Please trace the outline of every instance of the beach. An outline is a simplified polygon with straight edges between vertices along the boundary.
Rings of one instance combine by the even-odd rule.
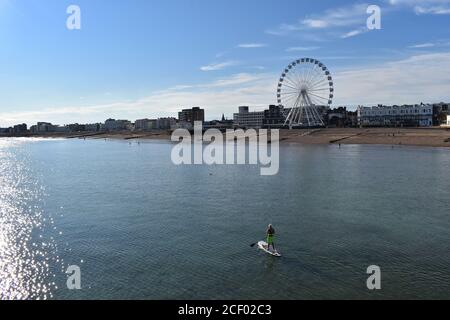
[[[364,145],[398,145],[413,146],[436,147],[450,147],[450,129],[440,128],[325,128],[323,129],[309,129],[287,130],[280,130],[280,143],[287,143],[312,144],[331,144]],[[108,139],[131,140],[160,140],[169,141],[171,137],[171,131],[162,130],[161,131],[143,132],[123,132],[91,133],[53,133],[34,135],[22,135],[21,137],[57,138],[78,139]]]
[[[387,128],[365,128],[361,129],[351,128],[335,129],[301,130],[296,130],[290,131],[286,130],[282,130],[280,134],[280,139],[284,142],[310,144],[332,144],[365,145],[369,144],[384,145],[403,145],[416,146],[439,147],[450,147],[450,130],[438,128],[426,128],[422,129],[418,128],[411,129]]]

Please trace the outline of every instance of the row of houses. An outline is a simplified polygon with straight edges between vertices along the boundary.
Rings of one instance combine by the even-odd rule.
[[[28,131],[27,128],[27,124],[19,124],[12,127],[4,128],[0,128],[0,134],[8,134],[17,135],[25,133]]]
[[[88,132],[112,132],[142,130],[170,130],[176,122],[176,118],[160,118],[155,120],[145,119],[138,120],[134,123],[128,120],[107,119],[104,123],[80,124],[72,124],[61,126],[46,122],[38,122],[37,124],[30,127],[30,132],[34,134],[49,133],[65,133]]]
[[[380,105],[373,107],[358,107],[358,124],[362,127],[379,127],[384,126],[391,127],[389,126],[398,127],[429,127],[433,126],[433,106],[429,104],[416,105],[388,106]]]
[[[27,133],[39,134],[46,133],[100,132],[131,131],[172,130],[182,128],[192,130],[196,121],[202,122],[204,129],[216,128],[222,130],[237,128],[280,128],[284,127],[286,110],[282,106],[270,105],[268,109],[260,111],[251,111],[248,106],[238,106],[238,112],[233,115],[233,120],[229,120],[223,115],[221,120],[205,121],[205,110],[198,107],[183,110],[178,113],[178,118],[170,117],[154,119],[138,119],[133,123],[128,120],[107,119],[104,123],[82,124],[72,124],[61,126],[46,122],[39,122],[28,129],[26,124],[20,124],[7,128],[0,128],[0,134],[19,135]],[[373,107],[358,107],[356,111],[349,111],[345,106],[334,109],[326,107],[318,107],[318,111],[321,115],[327,127],[381,127],[385,126],[402,127],[426,127],[442,125],[450,127],[450,105],[443,103],[431,105],[432,104],[423,104],[416,105],[388,106],[380,105]]]
[[[197,121],[205,122],[205,110],[198,107],[195,107],[191,109],[183,109],[179,114],[179,118],[169,117],[154,119],[138,119],[133,124],[130,120],[112,119],[107,119],[104,123],[82,124],[71,124],[62,126],[53,124],[48,122],[39,122],[28,130],[26,124],[19,125],[9,128],[0,129],[0,134],[19,134],[30,133],[34,134],[57,133],[95,132],[108,132],[131,131],[171,130],[179,128],[185,128],[189,129],[193,128],[194,122]]]
[[[435,104],[420,104],[413,105],[396,105],[390,106],[380,105],[373,107],[367,107],[359,106],[356,111],[350,111],[345,107],[341,107],[333,109],[326,107],[316,107],[323,120],[326,127],[427,127],[444,125],[449,127],[450,104],[443,103]],[[271,105],[268,110],[251,112],[247,106],[239,107],[238,112],[234,114],[234,127],[253,128],[262,128],[283,127],[285,119],[283,115],[287,110],[279,106]]]

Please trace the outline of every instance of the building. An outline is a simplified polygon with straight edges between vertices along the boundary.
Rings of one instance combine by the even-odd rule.
[[[220,120],[216,120],[208,121],[204,123],[203,127],[205,130],[212,129],[217,129],[223,131],[225,131],[229,129],[233,129],[234,122],[235,121],[226,119],[224,115],[222,115],[222,119]]]
[[[22,134],[27,132],[28,131],[27,124],[18,124],[20,125],[15,125],[12,130],[14,134]]]
[[[137,131],[145,131],[157,129],[157,120],[147,119],[140,119],[135,121],[135,128],[133,128]]]
[[[101,124],[99,123],[96,123],[92,124],[86,124],[84,125],[85,129],[85,131],[90,132],[97,132],[101,131]]]
[[[450,114],[450,104],[441,102],[442,103],[433,104],[433,124],[434,126],[438,126],[442,124],[446,124],[448,114],[449,116]]]
[[[11,127],[7,127],[9,128],[0,128],[0,134],[9,134],[13,132],[13,128]]]
[[[392,127],[429,127],[433,125],[433,107],[428,104],[419,104],[421,105],[386,106],[380,105],[376,107],[358,107],[358,125],[362,127],[381,127],[385,126]]]
[[[264,115],[265,115],[264,111],[260,112],[249,112],[249,107],[247,106],[242,106],[240,107],[239,108],[239,113],[235,113],[233,117],[234,125],[238,127],[245,128],[262,128],[264,123]]]
[[[177,119],[175,118],[160,118],[156,120],[156,129],[161,130],[169,130],[177,124]]]
[[[77,123],[73,124],[70,124],[66,126],[65,126],[69,132],[82,132],[86,131],[86,125],[82,125]]]
[[[44,122],[38,122],[36,126],[36,133],[40,133],[53,132],[55,126],[50,123]]]
[[[172,130],[183,129],[189,130],[193,130],[194,128],[193,124],[190,122],[183,121],[179,121],[172,125],[170,129]]]
[[[178,118],[179,122],[188,122],[194,125],[194,122],[199,121],[204,122],[205,120],[205,110],[198,107],[195,107],[191,109],[185,109],[180,112],[179,111]]]
[[[67,133],[71,132],[70,127],[68,125],[64,126],[54,125],[49,132],[58,133]]]
[[[447,118],[447,126],[450,126],[450,115],[448,115]]]
[[[123,120],[107,119],[101,128],[105,131],[123,131],[130,130],[134,127],[133,126],[131,122],[127,120]]]
[[[274,105],[270,105],[268,110],[264,111],[263,123],[263,127],[266,128],[277,128],[284,126],[285,120],[285,116],[284,118],[282,107]]]
[[[327,127],[336,127],[340,128],[345,127],[357,127],[358,121],[357,112],[348,111],[346,107],[339,107],[334,109],[330,109],[327,111],[327,115],[324,120]]]

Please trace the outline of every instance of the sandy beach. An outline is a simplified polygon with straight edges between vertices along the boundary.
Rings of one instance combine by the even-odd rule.
[[[428,146],[429,147],[450,147],[450,129],[436,128],[409,128],[405,129],[397,128],[328,128],[324,129],[320,129],[280,130],[280,143],[287,143],[312,144],[368,144],[391,145]],[[63,134],[31,135],[22,136],[26,137],[55,138],[80,139],[108,139],[131,140],[162,140],[169,141],[172,133],[168,131],[156,131],[154,132],[126,132]]]
[[[426,146],[433,147],[450,147],[450,130],[438,128],[426,128],[422,129],[418,128],[412,129],[384,128],[357,129],[350,128],[337,129],[300,130],[294,131],[283,130],[280,134],[280,138],[282,142],[312,144],[366,144],[397,145]]]

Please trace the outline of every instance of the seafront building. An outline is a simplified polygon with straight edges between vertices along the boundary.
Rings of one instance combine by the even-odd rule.
[[[433,106],[428,104],[422,104],[418,105],[388,106],[381,105],[374,107],[358,107],[358,123],[360,127],[380,127],[384,126],[391,127],[431,127],[433,124]]]
[[[157,129],[157,120],[155,119],[140,119],[135,121],[135,125],[134,129],[137,131],[144,131],[153,130]]]
[[[99,132],[101,129],[101,124],[99,123],[93,123],[91,124],[85,124],[84,127],[85,131],[90,132]]]
[[[234,128],[234,122],[235,121],[226,119],[224,113],[221,120],[216,120],[208,121],[204,123],[203,127],[205,130],[212,129],[217,129],[223,131]]]
[[[36,126],[33,126],[30,128],[32,132],[41,133],[49,132],[53,132],[55,126],[50,123],[46,122],[38,122]]]
[[[329,109],[324,119],[325,123],[328,128],[335,128],[354,127],[358,127],[358,118],[356,110],[355,112],[347,110],[347,107],[337,107],[339,108]]]
[[[181,123],[190,123],[193,127],[195,122],[199,122],[199,121],[203,123],[205,120],[205,110],[198,107],[195,107],[191,109],[183,109],[178,115],[178,121]]]
[[[131,122],[127,120],[123,120],[107,119],[103,125],[102,128],[103,131],[110,131],[108,132],[115,131],[120,131],[131,130],[133,127]]]
[[[163,130],[169,130],[174,126],[176,125],[178,119],[170,117],[168,118],[159,118],[156,123],[156,129]]]
[[[263,124],[263,128],[279,128],[283,126],[284,126],[285,121],[285,117],[284,117],[282,108],[279,106],[274,105],[270,105],[268,110],[264,110]]]
[[[28,130],[27,124],[21,124],[13,126],[13,128],[12,133],[15,134],[22,134],[27,132]]]
[[[188,130],[192,130],[194,129],[194,125],[190,122],[182,121],[178,121],[178,122],[171,126],[171,130],[184,129]]]
[[[442,103],[439,103],[433,104],[433,126],[437,126],[448,123],[447,122],[447,116],[450,115],[450,104],[441,102]]]
[[[264,123],[264,111],[250,112],[248,106],[242,106],[240,107],[239,108],[239,112],[234,114],[233,118],[234,124],[235,126],[243,128],[262,128]]]

